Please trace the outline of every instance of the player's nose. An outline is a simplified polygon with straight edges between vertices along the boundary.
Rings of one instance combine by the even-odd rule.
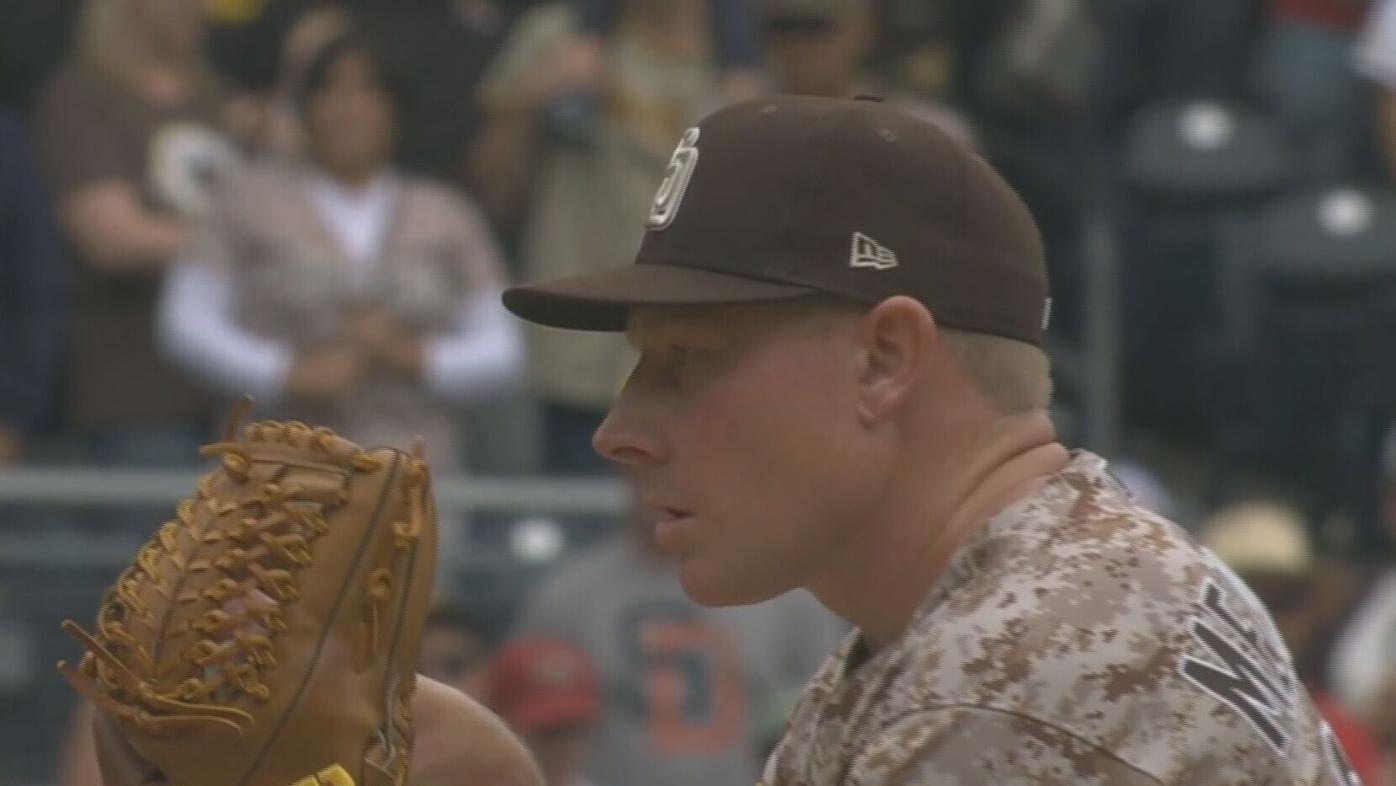
[[[665,459],[664,442],[652,414],[632,389],[622,392],[593,436],[593,448],[602,456],[624,467],[633,468],[661,462]]]

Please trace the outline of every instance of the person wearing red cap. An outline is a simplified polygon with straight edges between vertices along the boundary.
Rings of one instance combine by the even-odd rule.
[[[753,605],[802,587],[857,627],[807,686],[761,780],[767,786],[941,786],[1089,784],[1120,786],[1352,786],[1358,779],[1300,683],[1275,625],[1254,595],[1224,564],[1175,525],[1138,504],[1108,473],[1103,458],[1059,444],[1047,410],[1052,385],[1043,344],[1049,310],[1047,272],[1038,229],[1021,199],[983,159],[933,126],[884,102],[780,96],[723,108],[684,133],[648,217],[646,235],[634,264],[508,290],[504,304],[523,318],[566,329],[624,331],[641,358],[593,439],[596,450],[620,466],[642,501],[657,544],[675,558],[686,593],[707,606]]]
[[[531,636],[507,643],[499,651],[491,674],[490,705],[522,739],[533,754],[548,786],[590,786],[583,775],[589,734],[600,713],[600,697],[595,672],[585,653],[575,646],[563,641]]]
[[[539,583],[521,606],[514,628],[517,636],[540,636],[572,642],[586,652],[597,671],[606,710],[592,732],[587,775],[604,786],[710,786],[714,784],[749,784],[756,781],[773,733],[770,712],[782,703],[788,711],[792,693],[805,683],[848,628],[805,592],[794,592],[768,602],[741,608],[707,608],[685,595],[677,562],[654,542],[653,520],[633,497],[631,513],[611,536],[578,553]]]

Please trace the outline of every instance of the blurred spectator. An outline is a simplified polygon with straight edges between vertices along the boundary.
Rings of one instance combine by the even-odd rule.
[[[252,90],[263,90],[273,85],[277,79],[279,58],[287,30],[294,19],[315,5],[339,0],[299,0],[293,3],[264,0],[206,0],[205,5],[209,17],[210,27],[206,48],[210,61],[227,78],[240,87]]]
[[[558,110],[560,99],[592,80],[585,64],[575,61],[573,49],[565,45],[575,33],[576,21],[570,1],[543,5],[523,17],[483,82],[481,96],[489,118],[473,154],[477,182],[494,215],[505,221],[534,192],[521,243],[524,278],[537,279],[607,267],[632,259],[642,237],[645,219],[677,139],[716,101],[715,69],[708,58],[703,0],[638,0],[623,4],[603,62],[599,106],[595,112]],[[615,391],[633,366],[634,354],[620,335],[597,334],[582,337],[530,326],[531,382],[543,400],[544,470],[555,473],[593,473],[605,471],[604,462],[591,450],[590,439]]]
[[[876,31],[871,0],[761,0],[759,4],[761,30],[767,58],[772,69],[776,92],[835,97],[854,95],[861,92],[859,83],[865,76],[859,69],[875,47]]]
[[[442,179],[478,199],[503,250],[506,264],[513,265],[518,257],[520,221],[499,222],[469,167],[470,153],[486,121],[479,94],[480,81],[502,47],[517,17],[530,0],[349,0],[374,38],[382,44],[388,67],[402,78],[405,98],[399,123],[398,161],[404,168]],[[465,427],[471,435],[468,457],[473,467],[491,474],[517,474],[534,470],[537,456],[536,402],[506,394],[477,401],[466,414]]]
[[[488,639],[481,623],[460,605],[448,602],[437,605],[427,617],[419,649],[418,666],[419,673],[455,688],[481,702],[487,702],[488,686],[490,675],[490,648]]]
[[[387,64],[404,82],[404,98],[399,126],[399,157],[401,165],[473,190],[466,169],[468,151],[483,122],[477,91],[480,81],[505,39],[514,15],[509,3],[493,0],[357,0],[363,24],[382,45]]]
[[[872,0],[760,0],[760,24],[776,92],[835,97],[850,97],[861,94],[883,96],[896,102],[901,108],[936,125],[960,141],[973,143],[973,135],[966,120],[953,110],[907,94],[890,91],[870,78],[864,69],[878,39]]]
[[[539,637],[518,639],[505,645],[499,652],[491,673],[489,706],[521,737],[538,763],[547,786],[591,786],[583,774],[591,733],[600,715],[600,697],[596,674],[585,653],[570,643]]]
[[[957,24],[960,6],[967,4],[967,0],[875,0],[878,31],[878,44],[873,56],[872,67],[881,78],[907,92],[940,101],[949,101],[953,96],[959,47]],[[976,5],[981,5],[987,0],[971,0]]]
[[[291,23],[282,41],[279,64],[279,75],[269,96],[246,108],[248,112],[261,112],[261,117],[249,122],[258,127],[256,135],[259,147],[275,155],[293,156],[304,152],[304,136],[297,106],[297,92],[303,84],[309,64],[326,45],[349,32],[353,24],[352,16],[340,5],[327,4],[308,8]]]
[[[1098,82],[1128,78],[1127,64],[1104,65],[1106,37],[1103,16],[1122,13],[1125,6],[1224,3],[1232,0],[1113,0],[1101,3],[1084,0],[952,0],[956,45],[954,68],[954,101],[970,118],[985,155],[1024,198],[1041,231],[1052,282],[1052,333],[1072,339],[1081,338],[1085,280],[1080,229],[1095,189],[1088,111]],[[1128,32],[1120,47],[1128,55],[1136,55],[1156,31],[1146,29]]]
[[[1261,502],[1236,505],[1214,513],[1203,525],[1200,539],[1250,587],[1271,613],[1281,637],[1292,653],[1298,675],[1363,781],[1374,785],[1382,763],[1377,744],[1361,719],[1345,709],[1326,689],[1323,678],[1323,662],[1337,616],[1348,594],[1340,590],[1341,583],[1327,580],[1315,558],[1304,523],[1293,509],[1273,503]]]
[[[1266,17],[1257,45],[1255,75],[1256,90],[1262,101],[1270,107],[1305,155],[1308,175],[1329,179],[1349,175],[1361,139],[1367,136],[1368,125],[1363,116],[1366,104],[1363,89],[1352,67],[1351,49],[1367,11],[1368,0],[1267,0]]]
[[[57,215],[79,272],[68,379],[71,423],[88,438],[94,460],[102,464],[167,465],[190,463],[208,430],[206,398],[159,355],[154,342],[155,305],[162,272],[186,242],[189,219],[205,209],[209,183],[236,161],[236,151],[219,131],[226,93],[202,57],[204,18],[200,0],[92,0],[84,10],[75,53],[47,85],[36,120],[39,155],[56,202]]]
[[[390,162],[397,109],[392,84],[375,50],[354,33],[328,43],[307,68],[300,106],[307,136],[305,159],[252,165],[226,189],[201,234],[171,275],[161,308],[160,337],[171,356],[225,395],[251,390],[279,416],[329,426],[360,442],[406,447],[416,435],[428,436],[428,459],[439,473],[462,466],[457,409],[478,394],[511,382],[522,362],[516,327],[500,305],[501,263],[489,230],[470,204],[438,184],[398,172]]]
[[[580,645],[600,671],[605,711],[596,732],[588,772],[597,783],[613,786],[705,786],[756,782],[765,740],[769,736],[767,714],[806,681],[847,628],[805,593],[792,593],[756,606],[709,609],[694,603],[682,590],[675,566],[653,546],[653,525],[636,514],[627,529],[593,550],[578,555],[542,583],[521,614],[519,632],[559,637]]]
[[[1117,0],[1097,5],[1101,23],[1102,61],[1096,73],[1100,95],[1101,120],[1108,138],[1118,141],[1126,124],[1143,107],[1163,100],[1202,97],[1233,98],[1247,94],[1248,68],[1258,27],[1258,0]]]
[[[803,687],[790,687],[771,695],[764,708],[764,716],[757,720],[757,741],[756,760],[764,767],[784,736],[790,716],[796,709],[803,691]]]
[[[1373,98],[1375,113],[1377,144],[1388,169],[1388,176],[1396,180],[1396,0],[1375,0],[1376,4],[1368,18],[1358,44],[1356,62],[1357,70],[1373,84],[1375,94]]]
[[[1383,459],[1383,481],[1379,511],[1390,545],[1382,555],[1383,563],[1334,646],[1330,675],[1335,691],[1351,711],[1366,718],[1386,750],[1392,778],[1396,782],[1396,552],[1392,551],[1396,543],[1396,430],[1387,436]]]
[[[52,403],[57,398],[62,349],[70,307],[67,270],[61,264],[57,234],[47,196],[32,161],[25,131],[15,116],[0,109],[0,467],[22,459],[27,438],[52,415]]]
[[[725,101],[739,101],[754,97],[763,90],[759,66],[760,55],[752,0],[710,0],[708,6],[717,59],[723,70],[722,89]],[[577,0],[580,28],[577,45],[585,49],[584,56],[599,61],[602,55],[604,37],[610,33],[615,22],[617,4],[626,0]]]

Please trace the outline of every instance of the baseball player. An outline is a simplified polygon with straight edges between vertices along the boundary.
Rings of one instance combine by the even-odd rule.
[[[1019,198],[985,162],[932,127],[878,101],[791,97],[759,100],[720,110],[683,135],[649,216],[647,233],[634,265],[510,290],[504,303],[521,317],[553,327],[626,332],[642,357],[593,442],[621,467],[647,505],[658,543],[677,558],[686,592],[710,605],[755,603],[802,586],[857,627],[810,682],[764,772],[765,786],[1160,784],[1354,784],[1358,781],[1300,684],[1271,620],[1244,584],[1175,525],[1138,506],[1092,454],[1059,445],[1046,411],[1051,388],[1042,343],[1050,304],[1038,230]]]

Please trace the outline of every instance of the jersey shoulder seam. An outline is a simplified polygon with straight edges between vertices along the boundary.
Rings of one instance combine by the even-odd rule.
[[[954,710],[968,710],[1005,715],[1030,722],[1063,734],[1098,752],[1102,753],[1159,786],[1165,786],[1164,780],[1119,755],[1087,739],[1074,731],[1031,714],[990,706],[967,703],[946,703],[919,707],[900,714],[891,719],[889,725],[895,725],[915,716]]]

